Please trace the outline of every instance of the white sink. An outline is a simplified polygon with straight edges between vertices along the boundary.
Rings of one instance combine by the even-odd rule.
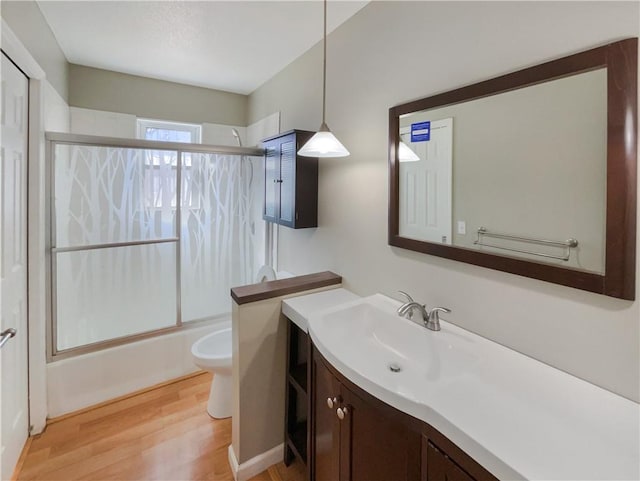
[[[389,381],[397,390],[400,386],[405,396],[415,391],[440,387],[449,381],[468,372],[480,360],[472,353],[473,341],[451,333],[446,325],[440,332],[433,332],[414,322],[398,316],[395,311],[396,306],[380,294],[352,303],[336,310],[325,311],[320,322],[311,323],[310,332],[321,352],[338,359],[352,370],[374,382],[386,385]],[[420,316],[416,311],[416,319]]]
[[[441,322],[441,331],[435,332],[397,315],[396,310],[400,303],[383,295],[377,294],[312,314],[309,318],[309,332],[316,348],[344,376],[366,391],[390,405],[435,427],[500,479],[639,479],[640,443],[639,438],[640,408],[637,404],[449,323]]]

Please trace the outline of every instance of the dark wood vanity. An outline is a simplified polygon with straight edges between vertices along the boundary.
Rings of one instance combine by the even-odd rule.
[[[307,333],[288,320],[288,341],[284,464],[289,465],[296,457],[307,466],[308,479],[316,481],[452,481],[497,480],[494,476],[438,431],[424,422],[400,411],[372,396],[339,373],[316,349]]]
[[[490,480],[497,479],[449,440],[429,425],[392,407],[372,396],[347,379],[331,366],[316,349],[312,347],[311,382],[311,438],[310,479],[321,481],[356,481],[395,480],[399,481]]]

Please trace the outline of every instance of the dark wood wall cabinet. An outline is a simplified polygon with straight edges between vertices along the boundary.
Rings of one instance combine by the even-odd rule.
[[[265,174],[263,220],[296,229],[303,228],[317,227],[318,187],[318,159],[314,158],[298,156],[297,152],[315,132],[294,130],[263,140],[262,144],[265,150]]]
[[[311,344],[310,376],[311,384],[310,406],[308,474],[312,481],[453,481],[493,480],[497,479],[453,443],[431,426],[390,406],[369,394],[348,380],[334,369]]]

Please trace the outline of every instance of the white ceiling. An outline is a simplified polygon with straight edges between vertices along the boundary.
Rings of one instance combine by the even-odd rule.
[[[306,51],[322,38],[323,3],[319,1],[94,1],[51,1],[40,0],[38,4],[68,60],[72,63],[148,77],[246,94],[250,93]],[[328,5],[328,29],[330,32],[366,5],[367,1],[331,1]],[[328,51],[339,47],[328,43]]]

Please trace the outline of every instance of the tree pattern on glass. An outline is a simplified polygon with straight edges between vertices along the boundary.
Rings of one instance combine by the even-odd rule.
[[[174,151],[58,144],[55,149],[54,181],[55,189],[55,247],[77,247],[145,240],[165,240],[177,237],[177,209],[180,209],[181,224],[179,233],[181,312],[182,322],[217,317],[231,312],[229,289],[250,282],[256,271],[252,181],[253,172],[252,159],[246,156],[178,152]],[[54,253],[57,350],[64,349],[175,325],[177,321],[177,298],[178,252],[174,243],[102,248]],[[180,206],[177,201],[177,181],[181,177]]]

